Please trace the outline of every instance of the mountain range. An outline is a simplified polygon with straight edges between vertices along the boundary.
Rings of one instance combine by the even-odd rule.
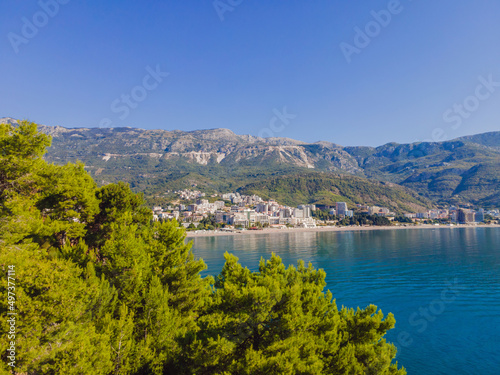
[[[308,143],[286,138],[261,138],[248,135],[237,135],[227,129],[216,129],[189,131],[147,130],[135,128],[68,128],[57,126],[39,125],[39,131],[52,136],[52,145],[45,156],[47,161],[59,163],[82,161],[96,180],[103,184],[120,180],[129,182],[134,189],[152,197],[167,190],[195,187],[200,190],[221,192],[234,191],[258,193],[265,197],[278,198],[288,204],[305,203],[329,203],[342,198],[350,202],[384,205],[397,211],[414,210],[448,204],[471,205],[486,207],[500,207],[500,131],[463,137],[443,142],[423,142],[407,144],[389,143],[379,147],[345,147],[329,142]],[[3,118],[0,122],[17,123],[13,118]]]

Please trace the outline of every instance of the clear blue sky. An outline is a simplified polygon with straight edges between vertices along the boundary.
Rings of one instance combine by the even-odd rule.
[[[60,0],[59,10],[54,5],[54,0],[0,2],[0,115],[69,127],[130,126],[151,129],[184,130],[228,128],[239,134],[288,137],[310,142],[323,140],[345,145],[379,145],[393,141],[400,143],[432,139],[439,140],[500,129],[500,2],[496,0],[387,1],[293,0],[225,0],[215,1],[171,0],[128,1],[124,0]],[[274,118],[285,106],[289,115],[285,124]],[[154,70],[158,68],[169,77],[148,77],[148,67]],[[369,43],[361,37],[355,42],[356,29],[370,32]],[[347,58],[341,47],[358,48]],[[385,11],[376,22],[372,11]],[[133,95],[127,102],[122,95]],[[454,104],[465,105],[461,110]]]

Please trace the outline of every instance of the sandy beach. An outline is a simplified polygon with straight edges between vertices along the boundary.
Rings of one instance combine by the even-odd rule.
[[[451,230],[459,228],[500,228],[500,225],[496,224],[486,225],[452,225],[454,226],[443,225],[421,224],[422,225],[378,226],[357,226],[339,227],[331,226],[311,228],[294,228],[280,229],[268,228],[260,230],[237,230],[233,232],[219,231],[191,231],[187,232],[187,238],[202,237],[225,236],[238,236],[262,234],[276,234],[289,233],[312,232],[338,232],[361,231],[386,230],[398,230],[421,229],[447,229]]]

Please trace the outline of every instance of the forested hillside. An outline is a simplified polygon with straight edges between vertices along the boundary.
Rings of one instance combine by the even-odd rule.
[[[85,163],[85,168],[100,185],[112,182],[127,181],[135,192],[144,192],[148,198],[169,189],[188,188],[195,184],[202,190],[222,192],[233,191],[253,183],[271,184],[274,178],[281,176],[293,178],[298,174],[307,175],[318,179],[324,173],[335,179],[339,174],[357,176],[374,182],[383,181],[401,185],[414,191],[436,204],[472,204],[485,207],[500,207],[500,131],[459,138],[452,141],[428,143],[399,144],[391,143],[378,147],[343,147],[333,143],[321,142],[310,144],[286,138],[265,138],[237,135],[227,129],[216,129],[187,132],[183,131],[147,130],[132,128],[90,128],[72,129],[50,126],[40,126],[40,131],[53,137],[52,145],[45,156],[46,161],[62,164],[79,160]],[[15,119],[3,118],[0,122],[17,123]],[[312,170],[319,174],[313,177]],[[311,196],[312,200],[322,198]]]
[[[51,139],[38,131],[35,124],[22,121],[18,126],[0,124],[0,261],[3,271],[0,305],[2,317],[15,310],[15,338],[7,336],[11,325],[3,318],[0,324],[1,372],[7,374],[389,374],[406,374],[393,363],[397,349],[382,338],[396,324],[392,314],[383,315],[375,306],[355,310],[337,307],[331,293],[325,290],[325,272],[303,264],[287,267],[273,254],[268,261],[261,260],[257,273],[240,266],[236,257],[226,253],[226,263],[221,273],[215,277],[200,278],[200,273],[205,267],[203,261],[194,257],[177,222],[153,222],[150,210],[144,207],[142,197],[134,193],[122,182],[99,187],[81,164],[50,165],[42,157]],[[8,288],[6,280],[7,270],[15,270],[15,286]],[[14,361],[12,357],[12,344],[16,348]]]
[[[409,188],[436,202],[458,204],[472,203],[481,206],[489,206],[494,207],[500,205],[500,132],[461,138],[453,141],[437,143],[420,143],[404,145],[390,144],[378,148],[367,157],[360,158],[360,164],[367,176],[392,181]],[[472,178],[484,182],[473,187],[467,182]],[[352,150],[353,155],[360,151]]]
[[[339,175],[335,176],[308,172],[299,175],[278,177],[263,181],[249,184],[237,191],[248,195],[256,194],[264,198],[271,198],[277,201],[294,206],[302,203],[331,205],[335,202],[344,201],[351,205],[360,204],[377,205],[390,208],[396,212],[407,212],[424,211],[433,205],[431,201],[421,197],[413,191],[391,183],[370,181],[362,178],[348,175]]]

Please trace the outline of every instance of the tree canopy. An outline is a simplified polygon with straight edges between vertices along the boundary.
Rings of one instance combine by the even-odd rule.
[[[185,242],[185,230],[174,221],[153,222],[151,211],[144,206],[142,196],[131,191],[128,185],[121,183],[98,187],[80,163],[60,166],[46,163],[42,157],[51,139],[38,132],[36,124],[22,121],[18,126],[0,124],[0,260],[5,276],[8,265],[14,265],[16,270],[16,342],[17,354],[15,368],[7,366],[8,325],[5,319],[0,323],[1,373],[36,374],[406,374],[393,360],[397,349],[382,338],[396,323],[391,313],[385,316],[374,305],[363,309],[338,309],[331,293],[325,290],[325,273],[301,262],[287,268],[276,254],[261,262],[258,271],[252,272],[238,263],[238,258],[225,254],[226,265],[218,276],[201,278],[200,272],[206,268],[204,262],[193,255],[190,244]],[[5,317],[8,310],[6,281],[1,286],[0,310]]]

